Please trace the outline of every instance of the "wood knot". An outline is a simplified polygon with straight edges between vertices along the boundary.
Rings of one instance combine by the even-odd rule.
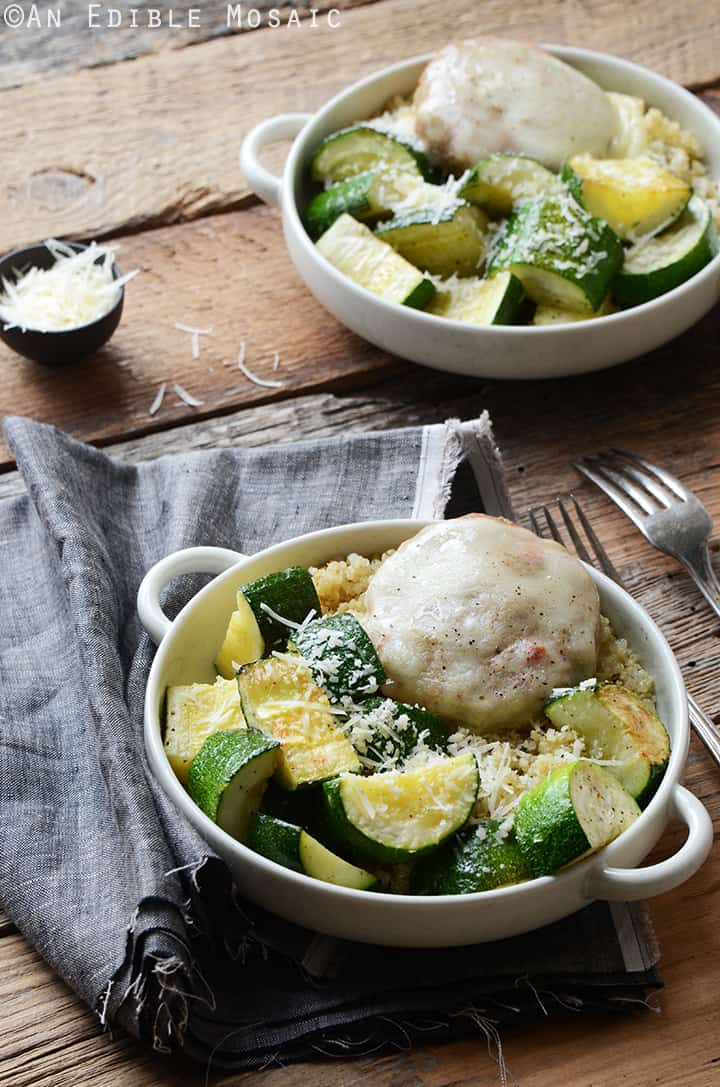
[[[86,172],[70,167],[48,167],[33,173],[29,178],[28,193],[31,201],[43,208],[53,212],[62,211],[86,198],[96,184],[96,179]]]

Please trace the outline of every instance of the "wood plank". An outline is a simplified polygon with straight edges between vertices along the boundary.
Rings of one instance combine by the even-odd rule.
[[[130,10],[123,11],[120,23],[117,15],[110,16],[107,9],[116,5],[98,5],[91,14],[86,0],[64,0],[63,5],[49,5],[32,18],[32,5],[26,5],[25,21],[15,29],[4,24],[0,44],[0,90],[23,85],[65,72],[102,66],[152,53],[183,48],[208,40],[237,33],[251,33],[267,24],[269,11],[274,8],[285,25],[293,9],[301,19],[312,19],[311,8],[321,14],[332,8],[343,10],[372,0],[310,0],[291,4],[280,0],[256,0],[250,5],[243,5],[246,13],[240,18],[228,10],[228,5],[223,3],[208,5],[180,4],[164,7],[153,0],[135,0],[132,6],[136,13],[133,17]],[[260,12],[262,19],[258,28],[254,14],[248,22],[247,10],[251,7]],[[61,23],[46,13],[48,9],[57,12]],[[160,11],[160,26],[157,15],[151,13]],[[189,16],[190,8],[197,13]]]
[[[141,268],[141,275],[128,286],[122,323],[111,343],[95,357],[69,367],[52,369],[24,360],[0,344],[3,380],[0,392],[0,413],[24,414],[53,423],[82,438],[102,442],[138,434],[187,420],[324,387],[350,385],[399,364],[332,321],[304,287],[286,256],[279,216],[261,205],[244,212],[148,232],[121,240],[122,268]],[[282,389],[268,389],[252,383],[234,366],[223,363],[236,359],[242,339],[247,345],[246,362],[261,378],[283,381]],[[193,359],[190,335],[175,328],[175,322],[214,331],[200,338],[200,358]],[[204,403],[198,408],[187,407],[171,389],[176,382]],[[162,407],[153,418],[148,413],[157,390],[164,381],[168,387]],[[274,352],[280,354],[280,369],[273,371]],[[10,455],[2,446],[0,459],[6,466]]]
[[[11,921],[0,907],[0,937],[4,937],[17,931],[16,927],[12,921]]]
[[[0,1077],[4,1086],[72,1087],[79,1082],[92,1087],[111,1083],[131,1087],[177,1087],[188,1082],[178,1067],[141,1047],[122,1033],[113,1036],[102,1032],[95,1015],[83,1005],[19,934],[0,941],[0,1001],[4,1010],[0,1025]]]
[[[8,89],[0,97],[0,116],[4,137],[14,153],[5,161],[0,192],[0,242],[3,249],[60,232],[67,236],[97,236],[186,219],[239,207],[249,194],[237,166],[237,149],[244,132],[257,121],[280,111],[312,111],[344,84],[386,64],[429,49],[450,38],[477,33],[477,10],[463,0],[449,0],[439,8],[434,0],[384,0],[381,19],[371,6],[344,12],[341,28],[268,29],[49,79],[27,88]],[[561,0],[531,0],[511,11],[503,0],[485,0],[482,31],[530,39],[585,43],[638,60],[685,84],[706,85],[720,77],[720,17],[702,0],[691,0],[658,19],[655,1],[568,4]]]
[[[259,205],[240,212],[120,238],[122,267],[140,267],[141,275],[128,287],[124,320],[110,344],[93,359],[62,369],[48,369],[19,358],[0,344],[0,362],[4,377],[0,393],[0,413],[24,414],[53,423],[83,439],[102,443],[135,437],[197,417],[209,417],[250,404],[266,403],[322,389],[339,390],[382,379],[389,373],[412,373],[422,399],[426,371],[391,358],[341,327],[312,299],[287,258],[279,218],[271,209]],[[717,461],[712,412],[720,407],[720,376],[713,360],[720,319],[717,311],[673,343],[621,369],[562,381],[510,384],[439,378],[439,388],[456,387],[461,408],[471,404],[497,405],[498,423],[507,417],[507,432],[538,443],[559,464],[569,464],[569,446],[593,433],[596,419],[610,419],[607,441],[631,425],[625,444],[634,444],[635,435],[649,434],[663,455],[665,435],[674,435],[666,457],[680,455],[686,442],[682,411],[693,416],[697,402],[706,406],[698,421],[699,445],[693,445],[696,465]],[[257,387],[224,361],[235,358],[242,339],[247,343],[247,363],[262,377],[286,382],[279,390]],[[635,402],[650,407],[636,421],[616,411],[619,380],[632,386]],[[568,421],[553,451],[544,440],[545,412],[557,412],[560,405]],[[201,338],[201,358],[193,360],[189,335],[174,329],[176,322],[213,330],[213,335]],[[171,391],[174,381],[204,402],[199,408],[189,408]],[[169,383],[165,401],[155,418],[148,413],[160,383]],[[11,463],[7,450],[0,446],[0,471]],[[682,383],[677,382],[678,358],[685,359]],[[274,351],[281,355],[280,370],[272,371]],[[593,447],[580,444],[577,455]],[[668,419],[668,403],[676,410]],[[595,441],[603,442],[602,428]]]

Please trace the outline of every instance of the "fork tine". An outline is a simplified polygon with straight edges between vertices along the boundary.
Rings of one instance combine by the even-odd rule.
[[[625,455],[621,451],[612,449],[611,454],[621,467],[623,472],[637,482],[659,502],[663,508],[669,508],[677,500],[674,492],[668,493],[668,489],[658,483],[657,479],[642,469],[638,468],[635,462],[626,460]]]
[[[558,528],[552,515],[547,506],[543,506],[543,510],[552,538],[558,543],[564,546],[564,543]]]
[[[597,561],[605,574],[617,583],[622,584],[620,576],[609,557],[605,549],[599,540],[585,512],[574,494],[570,497],[581,525],[594,551]]]
[[[539,515],[541,511],[541,507],[534,507],[529,510],[529,517],[534,533],[539,537],[543,538],[545,534],[544,534],[539,521]]]
[[[592,564],[592,560],[582,539],[563,501],[562,497],[557,499],[557,504],[567,529],[579,558],[589,564]]]
[[[587,458],[583,458],[573,464],[578,472],[593,483],[622,510],[643,534],[647,535],[645,525],[646,518],[635,504],[629,501],[625,493],[603,474],[599,470],[598,462]]]
[[[601,454],[596,459],[598,470],[602,473],[622,491],[629,497],[649,516],[658,511],[658,505],[649,495],[627,478],[624,472],[624,466],[619,465],[615,468],[609,457]]]
[[[613,449],[612,452],[630,460],[641,466],[663,483],[679,498],[684,501],[693,496],[691,491],[682,484],[680,480],[675,477],[664,469],[629,451],[617,449]]]

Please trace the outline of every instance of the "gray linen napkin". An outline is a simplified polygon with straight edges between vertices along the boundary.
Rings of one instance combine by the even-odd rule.
[[[153,647],[139,626],[134,603],[140,579],[153,562],[176,549],[205,542],[249,552],[309,530],[355,520],[453,515],[475,509],[512,515],[488,418],[269,448],[190,453],[129,468],[41,423],[20,419],[6,421],[6,434],[27,486],[27,496],[0,502],[0,846],[0,900],[9,915],[48,961],[107,1024],[118,1024],[160,1050],[178,1050],[227,1069],[259,1068],[270,1061],[359,1054],[474,1031],[493,1038],[502,1024],[560,1009],[633,1007],[658,985],[654,939],[643,909],[597,904],[541,932],[494,944],[441,951],[385,950],[330,940],[279,920],[242,900],[225,867],[167,799],[148,769],[142,741],[142,703]],[[201,581],[184,577],[170,586],[165,607],[174,615]]]

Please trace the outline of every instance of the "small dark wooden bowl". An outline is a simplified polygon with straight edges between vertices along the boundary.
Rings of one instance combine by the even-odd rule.
[[[5,330],[4,322],[0,319],[0,338],[13,350],[23,356],[36,362],[51,366],[62,366],[76,361],[95,352],[110,339],[118,325],[123,311],[124,288],[121,288],[119,297],[110,310],[92,322],[75,328],[57,331],[41,331],[16,327]],[[56,259],[44,244],[38,244],[13,251],[0,260],[0,278],[14,278],[14,273],[32,266],[47,270],[54,265]],[[66,243],[78,252],[87,249],[86,245],[78,243]],[[113,265],[113,276],[117,279],[120,275],[117,265]]]

